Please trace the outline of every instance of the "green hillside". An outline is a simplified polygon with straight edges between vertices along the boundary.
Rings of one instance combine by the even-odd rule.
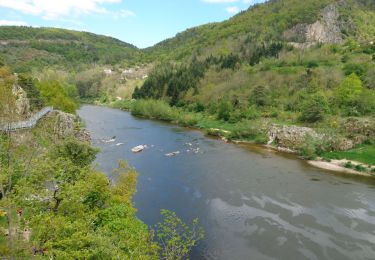
[[[206,25],[188,30],[145,51],[155,60],[166,60],[151,76],[142,89],[135,93],[135,97],[148,98],[166,98],[172,105],[194,101],[200,101],[206,104],[211,101],[215,102],[225,95],[237,96],[247,100],[256,85],[268,85],[269,90],[277,90],[290,96],[290,91],[297,92],[310,83],[318,84],[323,92],[327,92],[353,72],[361,78],[363,84],[370,89],[374,88],[374,73],[375,9],[373,1],[354,1],[318,0],[303,2],[295,0],[276,0],[255,6],[225,22]],[[323,26],[323,34],[316,36],[313,26]],[[281,97],[278,93],[274,97]]]
[[[219,126],[232,132],[232,137],[243,139],[254,139],[265,129],[265,125],[277,124],[309,126],[339,138],[355,140],[354,143],[374,142],[375,88],[375,5],[373,1],[351,0],[314,0],[310,1],[288,0],[274,0],[253,7],[222,23],[210,24],[190,29],[145,51],[151,60],[163,60],[150,75],[141,88],[135,90],[133,97],[137,99],[160,99],[177,109],[163,118],[193,126],[206,128]],[[368,135],[360,138],[346,130],[344,126],[349,117],[365,118],[371,127]],[[148,105],[142,104],[134,106],[135,114],[158,118],[157,107],[167,112],[163,105]],[[332,142],[342,142],[330,140],[331,144],[314,144],[320,150],[338,149]],[[181,114],[189,115],[188,124]],[[249,129],[259,129],[254,132]]]
[[[248,126],[260,129],[273,124],[292,125],[302,125],[333,133],[339,137],[352,139],[354,143],[373,142],[374,130],[365,136],[359,137],[346,131],[344,125],[348,117],[356,117],[374,122],[375,102],[375,3],[371,0],[270,0],[263,4],[258,4],[224,22],[208,24],[189,29],[148,49],[140,49],[112,38],[86,33],[60,29],[20,27],[0,27],[0,59],[17,72],[27,72],[42,82],[47,82],[52,79],[60,81],[61,85],[75,87],[80,98],[91,101],[95,99],[101,103],[110,104],[119,99],[129,99],[122,103],[117,101],[116,106],[130,108],[130,96],[136,99],[154,99],[162,101],[146,105],[143,101],[135,106],[135,114],[181,122],[185,125],[204,128],[217,127],[233,130],[233,138],[252,139],[259,135],[248,131]],[[157,113],[157,106],[164,112]],[[104,72],[111,68],[110,74]]]
[[[173,38],[165,40],[146,50],[153,58],[175,59],[188,58],[193,55],[201,56],[214,55],[226,55],[232,52],[240,53],[251,45],[272,41],[284,41],[283,33],[294,25],[304,23],[313,23],[320,17],[322,9],[332,3],[336,3],[343,15],[340,19],[344,22],[350,16],[358,26],[358,30],[347,32],[351,35],[355,34],[358,39],[363,40],[373,39],[375,27],[373,21],[374,2],[371,0],[348,0],[344,1],[330,0],[314,0],[310,1],[288,0],[271,0],[264,4],[259,4],[251,7],[246,11],[241,13],[226,21],[219,23],[213,23],[189,29],[183,32],[178,34]]]
[[[134,46],[113,38],[94,34],[86,32],[82,32],[53,28],[38,28],[28,27],[0,26],[0,57],[4,60],[6,64],[11,66],[18,72],[30,71],[33,69],[54,66],[65,68],[77,67],[82,64],[110,64],[112,65],[124,62],[132,62],[141,52]]]

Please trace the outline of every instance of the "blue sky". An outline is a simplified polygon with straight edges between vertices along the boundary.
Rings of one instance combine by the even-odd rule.
[[[0,25],[19,25],[57,27],[85,31],[111,36],[133,44],[141,48],[147,47],[167,38],[172,37],[177,33],[191,27],[211,22],[221,21],[229,18],[241,10],[244,10],[255,3],[264,2],[264,0],[0,0]]]

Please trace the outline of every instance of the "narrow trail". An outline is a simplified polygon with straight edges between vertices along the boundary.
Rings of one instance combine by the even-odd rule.
[[[45,116],[49,113],[53,111],[53,107],[45,107],[35,114],[31,116],[28,120],[15,122],[4,124],[0,123],[0,131],[15,131],[23,129],[30,129],[35,127],[39,120]]]

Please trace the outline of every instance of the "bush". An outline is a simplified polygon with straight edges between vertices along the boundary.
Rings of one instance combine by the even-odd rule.
[[[344,167],[349,169],[353,169],[354,166],[353,166],[352,162],[349,161],[345,163],[344,166]]]
[[[220,120],[228,121],[230,118],[231,112],[233,108],[232,107],[231,103],[226,100],[221,100],[218,106],[217,111],[217,118]]]
[[[300,150],[301,155],[305,158],[309,160],[314,160],[316,157],[317,156],[316,145],[312,137],[311,136],[307,136],[305,139],[305,141],[299,150]]]
[[[336,88],[334,91],[334,95],[337,102],[340,107],[346,109],[357,105],[360,100],[362,94],[364,90],[361,79],[355,74],[354,73],[344,79]]]
[[[329,112],[329,108],[327,98],[322,94],[315,94],[305,101],[303,105],[302,106],[302,114],[300,118],[302,122],[314,123],[323,120],[325,115]]]
[[[365,172],[366,170],[366,168],[362,165],[356,165],[354,168],[355,170],[361,172]]]
[[[74,113],[78,107],[78,103],[69,95],[72,91],[68,90],[73,86],[69,85],[65,85],[57,81],[43,81],[37,83],[37,87],[40,92],[41,97],[44,104],[52,106],[56,109],[62,110],[62,111],[70,113]]]
[[[131,113],[136,116],[141,116],[146,118],[155,119],[159,119],[165,121],[172,121],[177,119],[178,117],[178,112],[176,108],[172,108],[166,103],[162,101],[158,100],[153,100],[149,99],[151,100],[139,100],[135,101],[131,107]]]
[[[367,66],[364,64],[355,64],[349,63],[351,64],[346,64],[344,67],[344,72],[346,76],[348,76],[354,73],[355,74],[360,77],[361,77],[366,74],[367,70]]]
[[[84,167],[89,166],[94,161],[99,150],[94,148],[87,144],[73,139],[65,142],[61,145],[57,147],[55,152],[56,152],[55,156],[57,157],[69,159],[71,162],[77,166]]]
[[[162,210],[161,213],[163,217],[163,222],[156,225],[156,236],[162,246],[161,259],[187,259],[187,256],[193,247],[197,245],[199,241],[203,239],[205,235],[203,229],[200,225],[198,219],[194,219],[190,226],[186,224],[173,212],[166,210]]]
[[[232,139],[238,139],[251,140],[257,142],[255,143],[263,144],[267,143],[268,139],[267,134],[266,136],[266,131],[263,130],[262,127],[259,122],[255,121],[250,121],[247,120],[240,122],[235,125],[229,137]]]
[[[177,123],[183,126],[190,127],[197,125],[198,121],[197,115],[190,113],[180,113],[177,120]]]
[[[253,91],[252,96],[251,96],[249,101],[255,104],[256,106],[261,107],[266,105],[267,101],[267,97],[266,88],[263,86],[257,86]]]

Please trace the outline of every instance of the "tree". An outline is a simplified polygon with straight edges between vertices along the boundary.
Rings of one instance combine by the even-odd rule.
[[[223,99],[219,102],[217,110],[217,116],[219,120],[222,120],[227,121],[230,119],[230,115],[233,109],[231,105],[227,100]]]
[[[76,165],[82,167],[86,167],[90,165],[95,159],[96,155],[99,151],[96,149],[85,143],[78,141],[74,139],[71,139],[66,141],[62,144],[58,146],[57,145],[55,157],[58,158],[65,158],[70,160]]]
[[[162,247],[161,258],[168,260],[175,260],[184,259],[188,255],[192,248],[198,244],[198,242],[204,238],[204,232],[203,228],[199,224],[198,219],[194,219],[190,227],[186,224],[173,212],[166,210],[162,210],[161,213],[163,217],[163,222],[156,225],[156,234],[159,241]]]
[[[260,107],[265,106],[267,101],[266,88],[263,86],[257,86],[253,91],[252,95],[250,99],[254,102],[256,106]]]
[[[40,91],[39,90],[36,86],[35,81],[31,76],[24,74],[20,74],[18,77],[18,83],[23,90],[27,93],[27,98],[29,99],[30,103],[31,109],[40,109],[43,107],[43,103],[41,99]]]
[[[355,74],[353,73],[345,78],[335,89],[334,91],[334,95],[337,102],[340,107],[345,109],[352,108],[356,107],[364,90],[361,79]]]
[[[306,99],[302,105],[302,114],[300,120],[304,122],[313,123],[323,120],[325,115],[329,112],[329,107],[327,99],[324,94],[320,93],[310,96],[307,100]]]
[[[41,81],[43,82],[38,82],[37,86],[40,92],[42,100],[43,100],[44,104],[52,106],[57,109],[70,113],[74,113],[78,107],[78,105],[75,100],[70,97],[69,96],[66,89],[65,89],[63,84],[57,81]]]
[[[6,225],[8,236],[8,253],[11,258],[15,258],[15,255],[17,248],[16,244],[18,244],[16,225],[14,220],[15,206],[12,200],[12,196],[20,178],[22,177],[23,171],[22,165],[15,155],[16,153],[14,147],[13,137],[12,133],[8,128],[11,123],[17,120],[18,116],[16,110],[16,102],[15,97],[12,92],[12,89],[16,79],[9,68],[5,67],[0,67],[0,126],[5,127],[5,131],[0,131],[0,209],[6,216]]]

